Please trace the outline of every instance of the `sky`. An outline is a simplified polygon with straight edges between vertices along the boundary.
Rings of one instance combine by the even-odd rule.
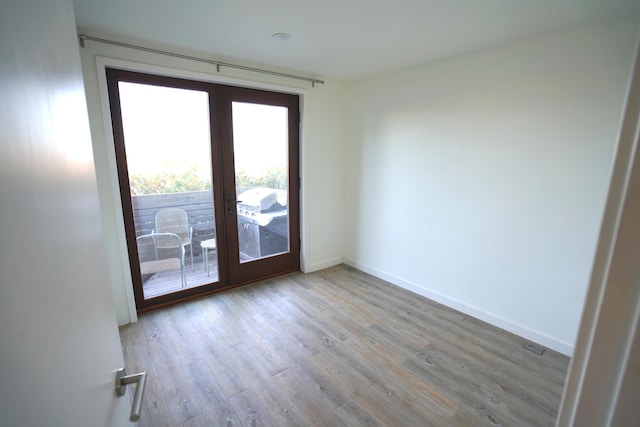
[[[201,176],[211,177],[208,93],[200,91],[172,88],[124,82],[120,82],[119,87],[129,174],[152,174],[173,169],[178,172],[196,165]],[[236,169],[244,168],[250,175],[258,176],[269,169],[287,164],[287,108],[234,102],[232,106],[235,162]]]

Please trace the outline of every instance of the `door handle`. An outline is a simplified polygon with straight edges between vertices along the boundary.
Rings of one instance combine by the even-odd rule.
[[[235,204],[240,203],[242,203],[242,200],[235,200],[229,199],[228,201],[227,199],[228,207],[228,213],[232,214],[234,212],[233,208]]]
[[[120,397],[124,396],[126,392],[126,385],[136,383],[136,390],[135,392],[130,415],[130,421],[135,422],[139,420],[140,416],[143,393],[146,385],[146,372],[131,375],[127,375],[125,368],[121,368],[116,371],[116,382],[115,387],[117,396]]]

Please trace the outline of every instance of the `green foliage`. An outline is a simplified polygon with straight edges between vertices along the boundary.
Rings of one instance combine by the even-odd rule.
[[[172,171],[164,171],[150,175],[142,174],[130,176],[131,195],[159,194],[207,190],[211,189],[211,182],[210,178],[204,178],[198,175],[196,167],[191,167],[181,173],[177,173]]]
[[[266,187],[276,189],[287,189],[286,171],[285,168],[274,168],[269,170],[261,176],[249,176],[245,170],[239,170],[236,174],[236,188],[259,187]]]
[[[209,178],[204,178],[198,175],[196,167],[192,167],[181,173],[169,171],[165,171],[149,175],[145,174],[131,175],[130,179],[131,195],[137,195],[160,194],[209,190],[211,189],[211,182]],[[242,170],[237,172],[236,181],[236,186],[241,188],[261,186],[277,189],[286,189],[287,185],[286,176],[286,170],[283,168],[275,168],[269,170],[261,176],[256,176],[248,175],[246,171]]]

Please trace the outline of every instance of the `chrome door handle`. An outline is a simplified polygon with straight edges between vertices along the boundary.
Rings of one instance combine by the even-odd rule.
[[[115,387],[117,396],[120,397],[124,396],[126,392],[126,385],[136,383],[136,390],[134,396],[130,417],[130,421],[135,422],[139,420],[140,416],[143,393],[146,385],[146,372],[130,375],[126,375],[126,371],[123,367],[116,371],[116,382]]]

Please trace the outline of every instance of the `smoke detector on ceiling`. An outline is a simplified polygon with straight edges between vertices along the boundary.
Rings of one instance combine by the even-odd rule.
[[[274,33],[272,36],[273,39],[281,41],[286,41],[290,39],[291,39],[291,35],[287,33]]]

